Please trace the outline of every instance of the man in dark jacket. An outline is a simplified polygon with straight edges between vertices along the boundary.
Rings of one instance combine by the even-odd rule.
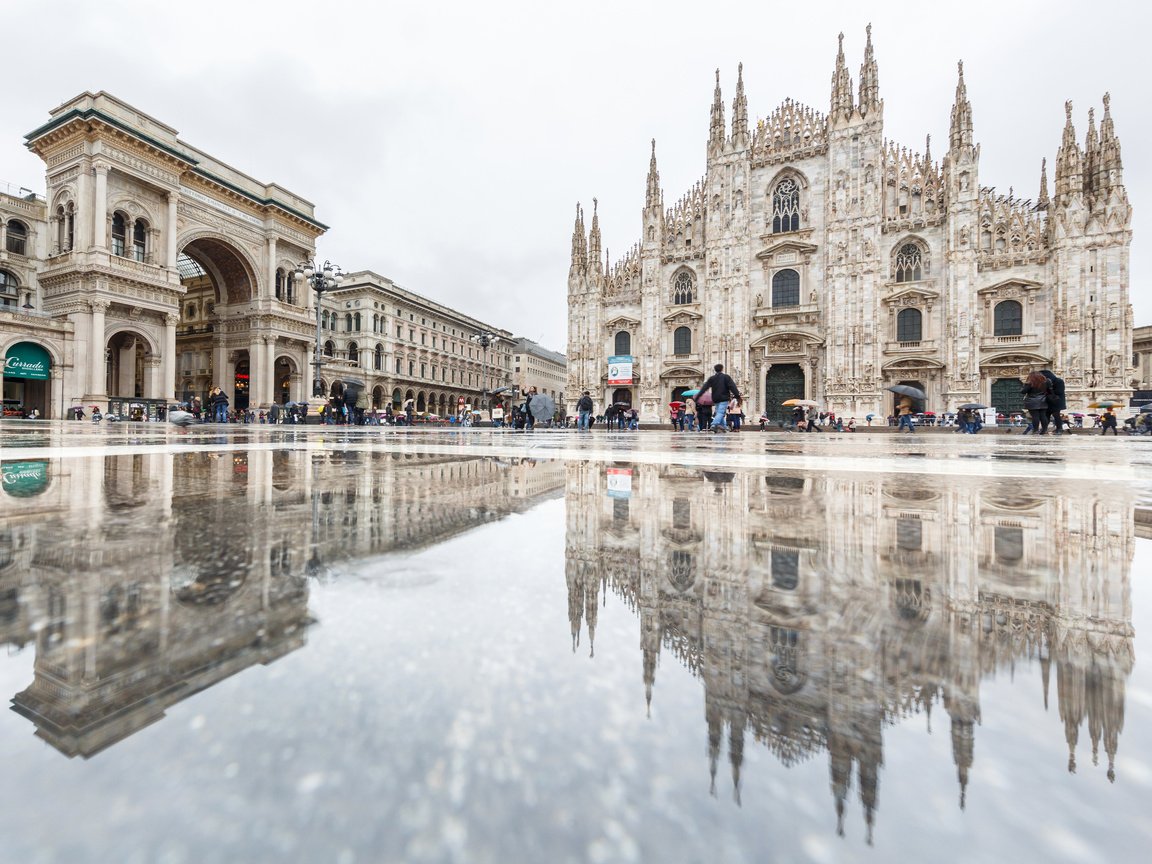
[[[710,429],[713,433],[728,431],[725,418],[729,401],[733,398],[743,398],[732,378],[724,372],[722,364],[715,364],[714,373],[700,388],[701,393],[712,391],[713,413]]]
[[[593,401],[586,389],[583,393],[576,406],[579,413],[579,420],[578,429],[585,431],[589,429],[589,419],[594,409]]]
[[[1054,434],[1058,435],[1062,434],[1063,424],[1061,413],[1067,408],[1064,379],[1057,377],[1052,371],[1045,369],[1040,371],[1043,376],[1048,379],[1050,386],[1048,397],[1048,405],[1050,418],[1055,427]]]

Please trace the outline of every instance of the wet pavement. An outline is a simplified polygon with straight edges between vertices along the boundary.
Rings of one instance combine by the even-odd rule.
[[[817,435],[443,431],[3,422],[0,426],[0,687],[13,709],[0,714],[0,760],[9,786],[0,815],[4,861],[460,861],[1130,861],[1152,842],[1152,649],[1152,442],[1076,437]]]

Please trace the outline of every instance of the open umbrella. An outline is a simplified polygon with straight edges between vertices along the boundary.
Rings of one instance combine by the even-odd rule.
[[[1122,407],[1123,403],[1118,401],[1110,400],[1103,400],[1091,403],[1087,406],[1090,408],[1105,408],[1103,409],[1111,408]]]
[[[190,426],[195,422],[195,418],[191,413],[186,411],[173,409],[168,412],[168,420],[175,425],[182,427]]]
[[[814,407],[818,407],[819,403],[812,400],[794,398],[784,401],[781,405],[790,407],[795,406]]]
[[[546,420],[550,419],[554,416],[556,409],[555,403],[551,396],[544,394],[533,395],[530,405],[530,412],[536,420]]]
[[[918,388],[907,385],[899,384],[895,384],[884,389],[902,395],[908,396],[912,398],[922,400],[926,399],[926,394]]]
[[[669,403],[669,408],[677,408],[682,407],[686,404],[683,401],[675,400]]]
[[[1140,409],[1140,413],[1152,413],[1152,403],[1144,404]]]
[[[981,410],[986,409],[990,407],[979,403],[966,403],[959,406],[960,409],[971,410]]]
[[[698,389],[694,389],[682,391],[682,396],[687,397],[694,397],[699,394],[700,390]]]
[[[866,417],[866,421],[870,421],[875,418],[876,415],[869,413]]]

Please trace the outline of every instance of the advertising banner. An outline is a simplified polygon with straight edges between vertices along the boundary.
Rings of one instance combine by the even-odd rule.
[[[12,378],[20,378],[28,380],[49,380],[51,361],[48,352],[41,346],[26,342],[22,342],[11,346],[6,354],[4,376]]]
[[[608,385],[631,385],[633,381],[633,355],[615,355],[608,358]]]
[[[606,475],[607,493],[609,497],[626,499],[630,498],[632,485],[632,471],[629,469],[607,468]]]

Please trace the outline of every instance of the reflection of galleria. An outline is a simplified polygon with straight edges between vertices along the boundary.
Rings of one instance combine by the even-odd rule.
[[[703,681],[713,785],[724,736],[737,800],[745,740],[750,734],[789,767],[826,749],[840,830],[853,773],[870,835],[876,808],[884,726],[938,705],[948,712],[961,807],[974,761],[974,726],[981,721],[980,681],[1023,658],[1039,659],[1046,707],[1052,670],[1069,750],[1069,771],[1076,770],[1080,735],[1089,738],[1093,765],[1103,757],[1111,780],[1123,720],[1125,684],[1133,663],[1129,570],[1134,550],[1132,505],[1122,488],[1109,488],[1105,498],[1080,487],[1076,495],[1023,493],[1018,483],[957,478],[941,489],[910,478],[769,476],[650,466],[636,467],[625,482],[594,465],[571,465],[567,477],[567,579],[573,640],[585,626],[593,639],[601,590],[619,593],[639,618],[644,682],[650,703],[662,648]]]
[[[91,756],[162,718],[166,708],[256,663],[268,663],[303,646],[308,623],[309,577],[342,560],[430,545],[559,493],[563,468],[543,463],[508,465],[489,459],[454,460],[416,455],[304,450],[130,455],[44,462],[4,463],[5,475],[17,478],[0,495],[19,494],[21,509],[0,527],[0,643],[17,649],[35,643],[34,682],[13,698],[13,708],[34,723],[39,736],[67,755]]]

